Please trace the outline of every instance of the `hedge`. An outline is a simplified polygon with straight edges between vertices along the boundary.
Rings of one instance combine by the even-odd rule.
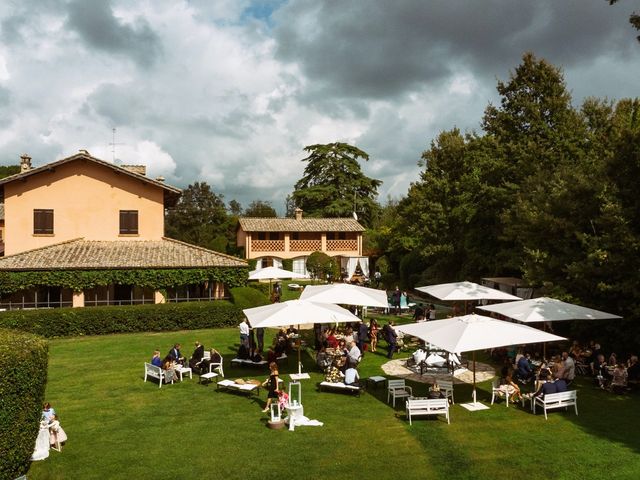
[[[38,433],[47,377],[48,347],[45,340],[32,334],[0,329],[0,401],[0,479],[14,479],[27,473]]]
[[[251,287],[238,287],[230,290],[232,300],[235,306],[241,310],[245,309],[269,304],[270,302],[266,294],[259,290]]]
[[[210,302],[197,302],[175,303],[129,306],[115,306],[29,310],[17,310],[0,313],[0,328],[10,328],[37,334],[48,338],[135,332],[190,330],[195,329],[232,326],[236,325],[244,318],[241,309],[227,301],[219,300]]]

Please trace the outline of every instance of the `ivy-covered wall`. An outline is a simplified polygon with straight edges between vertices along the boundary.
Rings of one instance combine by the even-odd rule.
[[[200,269],[124,269],[102,270],[62,270],[40,271],[0,271],[0,294],[9,294],[36,287],[44,286],[68,288],[78,292],[91,288],[113,284],[126,285],[133,285],[160,290],[185,285],[198,284],[208,281],[221,282],[229,288],[244,286],[248,278],[248,267],[215,267]]]

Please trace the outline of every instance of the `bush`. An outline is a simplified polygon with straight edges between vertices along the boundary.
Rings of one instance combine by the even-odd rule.
[[[293,269],[293,259],[282,259],[282,268],[285,270],[292,271]]]
[[[254,289],[262,293],[265,297],[269,298],[270,296],[270,291],[273,287],[273,282],[270,287],[270,283],[253,281],[248,283],[247,287],[250,288]]]
[[[267,295],[257,289],[250,287],[237,287],[230,290],[232,299],[235,306],[241,310],[269,304],[270,303]]]
[[[47,377],[48,349],[46,341],[34,335],[8,330],[0,330],[0,402],[0,479],[13,479],[23,475],[28,471],[38,432]]]
[[[241,309],[227,301],[219,300],[211,302],[174,303],[132,306],[116,306],[73,308],[64,308],[41,310],[18,310],[0,313],[0,327],[14,329],[38,334],[48,338],[59,337],[154,331],[170,331],[232,326],[236,325],[244,318]]]

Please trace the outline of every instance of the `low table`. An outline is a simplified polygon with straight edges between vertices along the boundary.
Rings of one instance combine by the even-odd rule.
[[[373,384],[376,390],[379,383],[383,383],[387,381],[386,377],[380,376],[372,376],[368,378],[367,377],[367,382]]]
[[[217,382],[217,389],[223,388],[228,390],[232,390],[241,392],[246,393],[250,396],[255,390],[258,395],[260,386],[261,385],[250,383],[242,384],[238,384],[234,381],[225,379],[221,381]]]
[[[200,375],[199,380],[200,383],[202,383],[203,379],[209,381],[207,382],[211,382],[213,379],[214,378],[218,376],[218,373],[214,372],[210,372],[208,373],[207,373]]]
[[[183,374],[188,373],[190,380],[192,377],[192,369],[189,367],[177,367],[176,366],[175,371],[179,374],[181,382],[183,379]]]

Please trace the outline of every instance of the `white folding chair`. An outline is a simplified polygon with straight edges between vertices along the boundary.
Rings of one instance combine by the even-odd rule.
[[[396,398],[408,398],[413,396],[412,387],[406,385],[404,378],[399,380],[388,380],[388,396],[387,403],[392,397],[393,401],[393,405],[395,408],[395,402]]]

